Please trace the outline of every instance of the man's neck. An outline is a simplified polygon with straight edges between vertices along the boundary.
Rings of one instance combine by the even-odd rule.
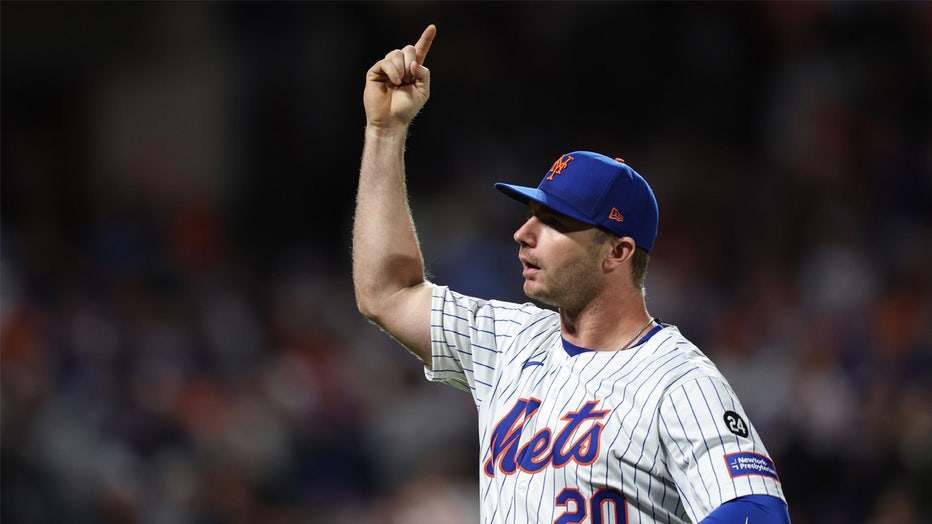
[[[562,336],[572,344],[589,349],[600,351],[611,351],[618,350],[625,346],[638,331],[642,329],[651,318],[647,311],[643,296],[639,294],[619,298],[614,296],[611,300],[595,300],[579,311],[573,312],[560,309],[561,326]]]

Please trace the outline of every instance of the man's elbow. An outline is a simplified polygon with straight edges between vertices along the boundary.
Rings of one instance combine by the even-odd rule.
[[[401,307],[397,300],[397,294],[365,292],[359,288],[356,289],[356,306],[359,313],[372,322],[383,327],[394,309]]]
[[[357,288],[355,296],[356,298],[356,305],[358,312],[371,321],[378,323],[379,313],[380,309],[378,306],[378,300],[368,295],[363,293]]]
[[[395,256],[387,259],[381,266],[381,271],[375,272],[363,264],[354,268],[353,280],[357,309],[365,317],[377,323],[380,318],[391,313],[393,309],[403,305],[410,291],[419,287],[426,282],[419,257]]]
[[[423,279],[419,283],[406,287],[388,290],[383,287],[377,288],[369,288],[358,284],[355,289],[356,306],[358,311],[366,318],[384,329],[392,331],[396,329],[404,331],[411,323],[420,321],[417,312],[422,311],[429,311],[431,290]],[[429,323],[429,319],[424,316],[424,321]]]

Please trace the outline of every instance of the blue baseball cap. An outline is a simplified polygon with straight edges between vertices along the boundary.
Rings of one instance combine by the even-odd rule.
[[[644,178],[622,160],[587,151],[575,151],[563,155],[555,161],[536,189],[534,188],[495,182],[494,187],[513,199],[526,204],[530,201],[535,201],[557,212],[588,224],[602,228],[620,236],[632,237],[638,247],[650,252],[657,236],[659,216],[657,201],[652,190]]]

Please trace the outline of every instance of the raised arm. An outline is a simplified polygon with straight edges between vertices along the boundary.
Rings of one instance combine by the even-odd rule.
[[[423,64],[436,33],[436,26],[429,25],[416,44],[392,51],[370,68],[366,76],[364,103],[367,121],[357,196],[353,234],[353,275],[357,305],[361,313],[384,329],[427,364],[431,363],[430,330],[431,287],[425,280],[423,259],[407,199],[403,156],[408,126],[430,96],[430,72]]]

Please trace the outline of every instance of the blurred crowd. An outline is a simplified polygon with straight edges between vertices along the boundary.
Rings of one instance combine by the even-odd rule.
[[[625,157],[653,186],[660,204],[660,232],[647,275],[648,310],[680,328],[725,372],[776,461],[795,524],[924,524],[932,522],[932,77],[932,4],[847,2],[677,3],[24,3],[2,3],[2,163],[0,201],[0,519],[6,524],[60,523],[219,524],[364,523],[478,523],[478,454],[475,408],[467,394],[427,382],[415,358],[356,313],[351,281],[349,234],[362,132],[362,79],[368,65],[433,22],[441,29],[432,52],[433,98],[415,123],[408,148],[409,190],[431,279],[474,295],[524,301],[512,233],[524,211],[490,188],[499,179],[533,186],[561,153],[582,147]]]

